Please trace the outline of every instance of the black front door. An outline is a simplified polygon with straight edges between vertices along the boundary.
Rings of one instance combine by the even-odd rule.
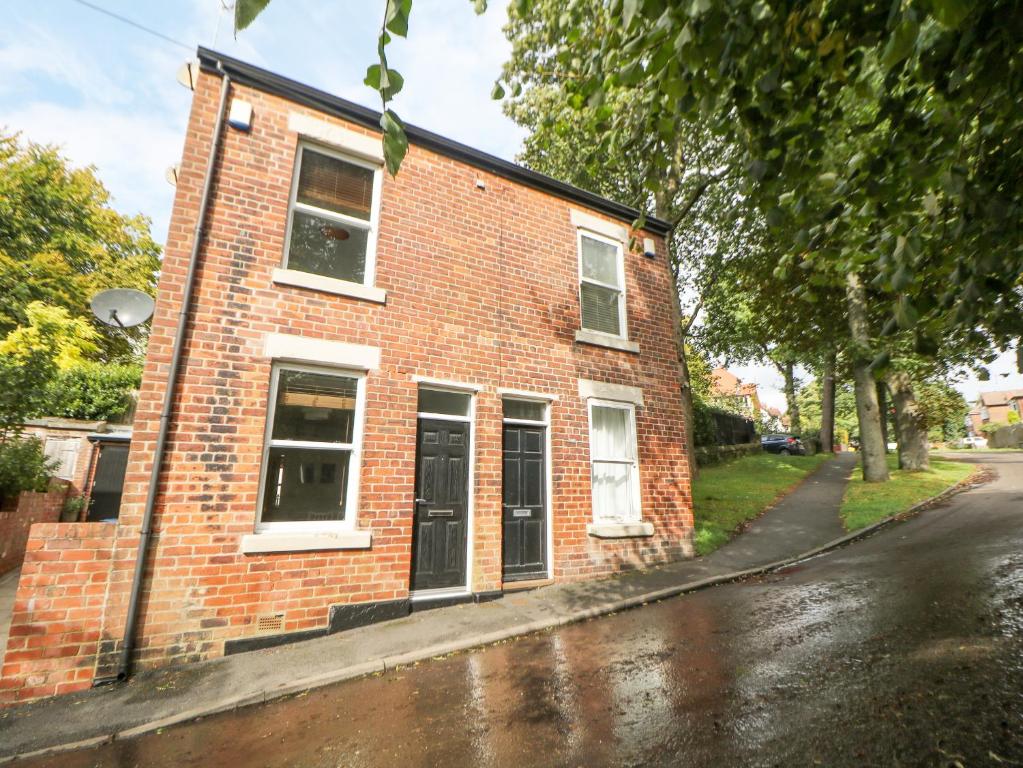
[[[503,572],[506,582],[547,577],[545,508],[546,504],[545,459],[545,427],[505,424],[503,435]]]
[[[412,577],[412,590],[423,590],[466,586],[467,514],[469,451],[469,424],[462,422],[422,418],[418,421],[417,462]]]

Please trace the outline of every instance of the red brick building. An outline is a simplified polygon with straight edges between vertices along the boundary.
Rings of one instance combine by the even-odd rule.
[[[74,644],[77,661],[59,669],[27,653],[5,659],[4,678],[34,681],[6,699],[23,700],[74,687],[113,673],[122,635],[176,327],[184,298],[195,231],[202,232],[139,606],[135,659],[144,665],[197,660],[328,632],[406,613],[423,602],[491,599],[514,587],[594,577],[691,556],[692,517],[676,338],[678,320],[661,221],[648,220],[644,231],[629,230],[637,212],[417,128],[409,128],[410,151],[395,179],[383,170],[376,112],[203,49],[196,85],[117,525],[90,536],[81,524],[66,534],[51,529],[30,551],[45,552],[66,536],[89,542],[72,550],[107,551],[108,572],[67,576],[70,589],[80,580],[104,581],[104,605],[86,610],[100,632]],[[52,648],[73,628],[65,615],[52,625],[28,609],[35,587],[23,583],[11,633],[48,635]],[[231,118],[215,151],[208,209],[200,222],[201,201],[222,92]]]

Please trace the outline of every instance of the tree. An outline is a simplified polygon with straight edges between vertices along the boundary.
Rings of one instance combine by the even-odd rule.
[[[918,353],[929,356],[951,329],[983,328],[999,348],[1023,336],[1021,218],[1023,214],[1023,150],[1018,142],[1023,116],[1018,108],[1023,17],[1020,0],[992,0],[974,5],[943,0],[915,3],[819,3],[776,6],[762,0],[670,4],[654,0],[605,3],[517,0],[511,6],[512,21],[521,20],[538,60],[557,63],[568,106],[598,111],[621,97],[640,108],[606,113],[601,144],[628,147],[634,156],[648,158],[643,185],[658,203],[672,199],[679,174],[666,172],[679,155],[679,126],[697,125],[728,150],[728,170],[742,173],[739,193],[784,247],[769,278],[760,279],[757,293],[815,304],[824,290],[844,292],[851,364],[856,385],[866,480],[887,478],[876,383],[892,354],[881,340],[891,322],[912,335]],[[389,169],[395,173],[406,146],[398,119],[386,108],[402,81],[387,65],[385,51],[391,35],[405,36],[412,0],[387,0],[378,48],[380,62],[369,70],[366,82],[379,90],[386,110],[381,121]],[[268,0],[242,0],[236,7],[239,28],[250,22]],[[889,322],[875,322],[877,305],[884,306]],[[798,268],[806,279],[788,279]],[[985,291],[996,300],[979,301]],[[499,82],[494,97],[506,93]]]
[[[45,387],[56,371],[56,359],[61,347],[68,353],[67,340],[59,323],[51,322],[52,316],[43,305],[29,307],[29,314],[37,321],[31,326],[14,331],[0,342],[0,499],[16,496],[26,490],[44,490],[54,467],[44,456],[41,442],[37,439],[23,437],[23,424],[45,401]]]
[[[39,415],[45,415],[84,420],[120,420],[132,408],[132,394],[141,384],[141,367],[136,364],[104,364],[92,362],[82,362],[60,370],[47,384],[44,403]]]
[[[113,287],[132,287],[154,294],[161,249],[150,236],[148,219],[142,216],[126,217],[110,208],[110,196],[91,168],[73,169],[56,149],[20,140],[20,136],[0,132],[0,336],[27,322],[26,308],[35,301],[67,310],[71,317],[91,324],[98,331],[89,358],[107,360],[133,356],[145,339],[145,329],[119,330],[94,323],[88,302],[98,291]]]

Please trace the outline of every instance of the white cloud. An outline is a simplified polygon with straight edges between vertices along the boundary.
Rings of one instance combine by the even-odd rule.
[[[0,71],[5,72],[0,84],[0,89],[7,91],[19,90],[33,87],[36,78],[40,76],[50,81],[50,85],[59,84],[68,87],[90,101],[113,104],[129,102],[131,98],[130,92],[115,83],[93,57],[88,56],[37,25],[31,25],[14,39],[6,39],[0,48]]]
[[[113,195],[115,207],[124,214],[144,213],[154,219],[153,233],[156,239],[162,241],[166,233],[174,190],[164,179],[164,169],[180,160],[184,132],[168,125],[164,117],[110,110],[95,106],[74,107],[38,102],[4,116],[6,124],[36,142],[58,145],[66,156],[77,166],[94,165],[100,178]]]

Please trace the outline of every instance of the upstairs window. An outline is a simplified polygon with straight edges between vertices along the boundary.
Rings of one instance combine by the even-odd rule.
[[[299,149],[289,215],[288,240],[285,261],[285,268],[364,285],[372,285],[379,190],[381,171],[379,166],[302,144]]]
[[[580,286],[581,325],[583,329],[622,338],[626,338],[624,263],[621,243],[608,238],[581,231],[579,235]]]

